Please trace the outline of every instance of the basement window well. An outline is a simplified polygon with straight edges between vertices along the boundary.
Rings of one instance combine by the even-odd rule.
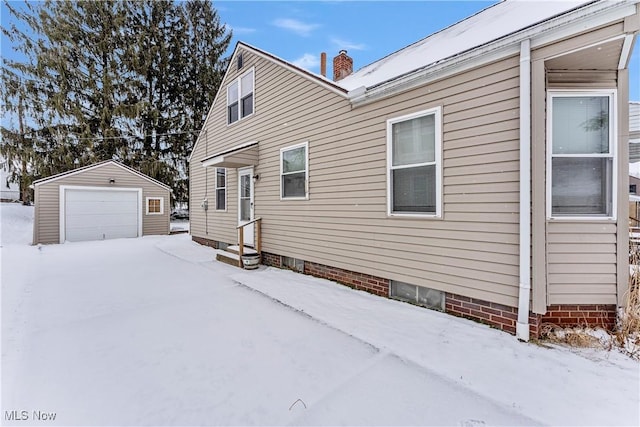
[[[390,292],[390,297],[399,300],[422,306],[439,311],[444,311],[445,307],[445,296],[444,292],[437,290],[419,286],[397,281],[391,281]]]

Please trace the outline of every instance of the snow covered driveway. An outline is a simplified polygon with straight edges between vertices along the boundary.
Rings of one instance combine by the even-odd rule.
[[[23,245],[2,245],[2,420],[7,425],[452,425],[462,426],[560,424],[565,425],[638,425],[638,365],[616,353],[582,352],[577,355],[565,349],[549,349],[517,342],[515,338],[468,321],[359,292],[325,281],[274,269],[247,272],[213,261],[213,250],[191,242],[188,234],[34,247]],[[43,414],[55,414],[55,420],[37,420]]]

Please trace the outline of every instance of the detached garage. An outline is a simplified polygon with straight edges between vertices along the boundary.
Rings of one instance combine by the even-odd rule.
[[[34,182],[35,202],[34,231],[33,243],[57,243],[139,237],[145,235],[168,234],[170,229],[170,188],[162,183],[116,161],[110,160],[45,178]]]

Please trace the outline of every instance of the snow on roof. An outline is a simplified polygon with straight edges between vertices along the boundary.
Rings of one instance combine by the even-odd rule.
[[[630,163],[629,166],[629,175],[633,176],[637,178],[640,178],[640,162],[636,162],[634,163]]]
[[[340,80],[337,84],[350,91],[363,86],[370,87],[433,64],[450,57],[498,39],[546,20],[592,1],[578,0],[546,1],[516,0],[506,0],[489,7],[463,20],[383,58]]]

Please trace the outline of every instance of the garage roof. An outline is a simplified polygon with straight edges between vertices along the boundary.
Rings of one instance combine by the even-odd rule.
[[[34,181],[31,187],[47,183],[83,172],[110,164],[119,167],[140,177],[152,183],[162,187],[170,191],[173,191],[169,186],[142,173],[134,169],[114,160],[107,160],[105,161],[79,168],[64,172]]]

